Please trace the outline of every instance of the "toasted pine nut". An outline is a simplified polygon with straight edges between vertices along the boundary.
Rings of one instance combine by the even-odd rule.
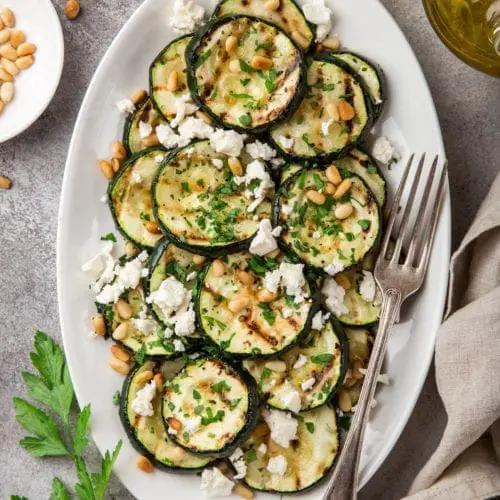
[[[19,30],[13,30],[11,33],[10,37],[11,45],[15,48],[17,49],[25,40],[25,36],[23,31]]]
[[[349,394],[346,390],[342,389],[340,389],[338,393],[338,403],[340,410],[344,412],[344,413],[349,412],[351,411],[352,407],[352,402],[350,398]]]
[[[10,43],[6,43],[0,47],[0,56],[8,59],[15,62],[18,57],[16,49],[14,49]]]
[[[336,50],[340,48],[340,40],[338,35],[335,34],[328,37],[322,41],[322,45],[327,48],[332,50]]]
[[[335,185],[339,185],[342,181],[342,178],[338,169],[334,164],[331,164],[326,170],[325,172],[326,176],[331,183]]]
[[[158,373],[153,376],[155,382],[157,391],[160,392],[162,391],[164,383],[164,379],[162,375],[159,373]]]
[[[339,101],[338,105],[339,115],[341,119],[341,120],[346,121],[354,119],[355,113],[354,109],[350,103],[343,99]]]
[[[239,295],[232,299],[228,304],[228,308],[231,312],[236,313],[240,312],[242,310],[247,307],[249,303],[249,299],[247,296]]]
[[[239,73],[241,70],[240,64],[239,60],[235,59],[234,59],[230,61],[229,66],[229,70],[233,73]]]
[[[334,213],[336,218],[342,220],[347,218],[351,216],[354,210],[352,204],[348,203],[344,204],[342,204],[337,206]]]
[[[238,42],[238,38],[236,36],[232,35],[231,35],[226,39],[225,44],[225,48],[228,53],[231,53],[236,46]]]
[[[13,27],[15,24],[15,18],[14,14],[12,10],[8,8],[3,8],[0,12],[0,18],[5,26],[9,27]]]
[[[226,462],[222,462],[217,466],[221,473],[226,474],[229,472],[229,467]]]
[[[13,77],[13,76],[2,67],[0,67],[0,84],[1,86],[1,82],[12,82],[14,78]]]
[[[153,379],[154,375],[152,371],[150,370],[146,370],[141,373],[135,377],[135,379],[136,383],[141,384],[141,385],[146,383]]]
[[[212,122],[211,118],[207,114],[200,110],[198,110],[195,112],[195,116],[199,119],[203,120],[204,122],[208,124],[212,124]]]
[[[134,256],[137,252],[136,248],[134,244],[130,242],[127,242],[125,245],[125,254],[130,257]]]
[[[143,89],[139,89],[132,94],[131,99],[131,100],[136,106],[146,99],[148,95],[147,91]]]
[[[16,64],[19,69],[26,69],[30,67],[34,62],[34,57],[31,55],[27,55],[29,56],[24,56],[19,58],[16,60]]]
[[[171,427],[175,430],[178,431],[182,429],[182,424],[178,419],[174,418],[168,418],[167,421],[170,427]]]
[[[118,359],[122,361],[127,362],[129,361],[131,357],[130,354],[119,346],[115,344],[110,347],[110,349],[111,353]]]
[[[338,285],[339,285],[346,290],[350,289],[351,287],[351,283],[349,279],[346,274],[340,273],[334,277],[334,278]]]
[[[238,269],[235,273],[236,277],[239,281],[245,285],[250,286],[255,282],[255,280],[254,276],[250,273],[249,272]]]
[[[2,113],[5,108],[5,103],[4,105],[3,101],[0,100],[0,114]],[[1,184],[0,187],[1,188],[2,188]]]
[[[251,500],[255,497],[253,491],[248,488],[241,483],[236,483],[233,488],[232,492],[247,500]]]
[[[127,337],[128,331],[128,324],[124,322],[125,323],[120,323],[115,329],[112,334],[113,339],[118,340],[123,340]]]
[[[203,264],[203,262],[207,259],[203,256],[199,255],[193,255],[192,259],[193,259],[194,264],[199,265]]]
[[[113,178],[114,174],[114,172],[111,163],[105,160],[100,160],[99,162],[99,166],[101,171],[105,178],[109,180]]]
[[[102,315],[98,315],[92,318],[92,320],[93,327],[96,334],[96,335],[103,336],[106,334],[106,325],[104,317]]]
[[[341,198],[345,194],[348,192],[352,185],[352,180],[350,179],[344,179],[338,187],[334,194],[334,198]]]
[[[0,32],[0,44],[3,44],[10,40],[11,34],[8,29],[2,29]]]
[[[285,362],[281,360],[272,360],[265,363],[265,367],[272,371],[280,373],[282,373],[286,371],[287,367]]]
[[[112,147],[113,156],[121,160],[126,158],[127,154],[126,150],[122,143],[119,141],[114,141]]]
[[[136,466],[141,470],[146,473],[151,473],[154,471],[154,467],[150,460],[147,457],[143,456],[139,456],[136,460]]]
[[[223,275],[225,272],[225,265],[223,261],[219,259],[216,259],[212,264],[213,273],[215,277],[219,277]]]
[[[17,56],[20,57],[34,54],[37,48],[35,44],[28,42],[22,42],[17,48]],[[11,44],[12,42],[12,34],[11,36]]]
[[[230,157],[228,160],[228,164],[230,169],[234,176],[242,176],[243,174],[243,168],[241,162],[235,157]]]
[[[113,356],[113,357],[110,358],[109,362],[109,366],[115,371],[123,375],[127,375],[130,371],[130,366],[125,362],[120,360]]]
[[[326,108],[327,114],[336,122],[340,120],[340,116],[339,111],[336,105],[332,103],[331,103],[326,106]]]
[[[160,234],[161,232],[160,228],[156,222],[152,221],[148,221],[145,223],[145,227],[148,232],[154,234]]]
[[[318,192],[314,190],[310,190],[306,192],[306,196],[309,200],[318,205],[322,205],[326,202],[326,198],[323,194]]]
[[[253,56],[250,62],[250,66],[254,69],[258,70],[263,69],[268,69],[272,67],[273,65],[273,61],[269,58],[257,55],[256,55],[254,56]]]
[[[120,168],[121,164],[120,160],[117,158],[112,158],[111,162],[110,162],[114,172],[116,173]]]
[[[336,191],[336,187],[331,183],[326,183],[326,184],[324,189],[327,194],[333,195],[335,192]]]
[[[2,20],[1,19],[0,17],[0,30],[4,29],[5,26]]]
[[[64,11],[67,18],[67,19],[72,20],[77,19],[75,18],[79,15],[80,9],[80,5],[78,1],[76,0],[68,0],[65,6]]]
[[[264,4],[264,8],[268,11],[273,12],[279,9],[280,5],[280,0],[269,0]]]
[[[263,422],[257,424],[252,434],[253,437],[256,438],[265,436],[270,433],[270,430],[267,424]]]
[[[306,47],[310,43],[309,42],[303,34],[298,31],[293,31],[291,34],[292,39],[300,46],[302,47]]]
[[[151,135],[147,137],[142,139],[141,142],[144,147],[151,147],[156,146],[160,144],[159,140],[156,134],[151,134]]]
[[[282,450],[281,446],[277,444],[274,440],[270,439],[269,439],[267,443],[269,453],[273,455],[276,454],[280,453],[281,449]]]
[[[131,318],[133,313],[131,305],[123,299],[119,299],[116,303],[115,306],[118,313],[120,317],[126,320]]]
[[[166,88],[168,91],[175,92],[178,88],[179,76],[178,72],[174,70],[169,75],[167,81]]]
[[[8,177],[1,175],[0,176],[0,189],[10,189],[12,186],[12,182]],[[0,107],[0,113],[1,111],[1,105]],[[3,106],[3,103],[0,102]]]
[[[0,90],[0,99],[6,104],[7,104],[13,100],[14,96],[14,84],[11,82],[4,82],[1,87]]]
[[[266,289],[263,289],[259,291],[257,296],[259,301],[265,303],[267,303],[273,301],[276,297],[276,293],[273,293],[273,292]]]
[[[7,72],[13,76],[16,76],[19,72],[20,71],[17,65],[13,62],[5,58],[1,58],[1,63],[3,67]]]

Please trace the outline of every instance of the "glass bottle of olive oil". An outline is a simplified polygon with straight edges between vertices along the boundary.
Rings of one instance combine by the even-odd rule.
[[[468,64],[482,71],[500,78],[500,0],[424,0],[424,4],[427,15],[434,29],[447,47]]]

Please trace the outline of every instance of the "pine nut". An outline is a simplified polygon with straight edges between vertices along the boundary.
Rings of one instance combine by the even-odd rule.
[[[114,172],[112,166],[108,161],[104,160],[100,160],[99,162],[99,166],[102,173],[106,179],[110,180],[114,177]]]
[[[233,73],[239,73],[241,70],[240,64],[239,60],[238,60],[234,59],[236,60],[231,60],[229,64],[229,70]]]
[[[10,40],[11,35],[8,29],[2,29],[0,32],[0,44],[3,44]]]
[[[269,427],[268,427],[266,423],[262,422],[258,424],[257,425],[252,434],[253,438],[257,438],[265,436],[270,433]]]
[[[341,411],[345,413],[350,412],[352,408],[352,402],[350,398],[349,393],[345,390],[344,389],[340,389],[338,393],[338,404]]]
[[[128,333],[128,324],[124,322],[124,323],[119,324],[115,329],[112,334],[113,339],[118,340],[123,340],[127,337]]]
[[[345,274],[339,273],[341,274],[337,274],[334,278],[338,285],[345,289],[345,290],[349,290],[351,287],[351,283],[347,275]]]
[[[11,33],[10,37],[11,45],[15,48],[17,49],[25,40],[25,36],[23,31],[19,30],[13,30]]]
[[[325,190],[325,193],[332,195],[335,193],[336,189],[336,187],[331,183],[326,183],[324,190]]]
[[[127,155],[126,149],[120,141],[114,141],[112,146],[112,150],[113,156],[121,160],[125,159]]]
[[[338,185],[342,182],[342,178],[338,169],[334,164],[331,164],[326,170],[325,172],[326,176],[331,183],[337,186]]]
[[[174,418],[168,418],[167,421],[170,427],[172,427],[174,430],[179,431],[182,429],[182,425],[180,421],[178,419]]]
[[[268,303],[272,301],[276,298],[277,294],[273,292],[266,289],[263,289],[258,292],[257,298],[258,297],[259,302]]]
[[[339,101],[338,105],[339,115],[342,121],[348,121],[353,119],[355,115],[355,113],[354,109],[350,103],[343,99]]]
[[[0,30],[3,30],[5,26],[2,20],[1,19],[0,17]]]
[[[104,336],[106,333],[106,323],[104,318],[102,315],[98,315],[92,318],[92,322],[95,334],[99,336]]]
[[[130,257],[135,256],[137,252],[136,248],[134,244],[130,242],[127,242],[125,245],[125,254]]]
[[[115,306],[118,313],[120,317],[126,320],[130,319],[131,318],[133,313],[131,305],[123,299],[119,299],[116,303]]]
[[[179,75],[177,71],[174,70],[169,74],[166,87],[167,91],[175,92],[178,88]]]
[[[1,66],[0,69],[0,85],[2,81],[3,82],[12,82],[13,80],[13,76],[3,68]]]
[[[80,5],[78,1],[76,0],[68,0],[65,6],[64,10],[65,16],[66,14],[67,19],[72,20],[76,19],[80,12]]]
[[[234,49],[236,46],[238,42],[238,38],[236,36],[232,35],[231,35],[226,39],[225,44],[225,48],[228,53],[231,53]]]
[[[20,57],[34,54],[37,48],[35,44],[28,42],[22,42],[17,48],[17,56]],[[12,42],[12,35],[11,37],[11,44]]]
[[[334,212],[336,218],[342,220],[347,218],[351,216],[354,210],[352,204],[348,203],[346,204],[342,204],[336,207]]]
[[[253,56],[250,62],[250,66],[254,69],[258,70],[271,68],[273,65],[273,61],[269,58],[257,55],[256,55],[254,56]]]
[[[223,261],[219,259],[216,259],[212,264],[213,276],[218,277],[222,276],[225,272],[225,265]]]
[[[160,392],[163,390],[164,380],[163,376],[159,373],[158,373],[153,376],[155,382],[157,391]]]
[[[135,381],[139,384],[141,385],[146,383],[153,379],[154,375],[152,371],[150,370],[146,370],[141,373],[135,377]]]
[[[130,354],[123,349],[119,346],[115,344],[110,347],[110,350],[113,355],[114,356],[118,359],[122,361],[127,362],[129,361],[131,357]]]
[[[12,186],[12,181],[8,177],[1,175],[0,176],[0,189],[10,189]],[[3,104],[0,100],[1,105],[0,106],[0,112],[1,114]]]
[[[146,99],[148,95],[147,91],[143,89],[139,89],[132,94],[131,99],[131,100],[136,106]]]
[[[238,269],[235,273],[236,277],[239,281],[245,285],[250,286],[254,284],[255,280],[254,276],[250,273],[249,272]]]
[[[237,296],[228,303],[228,308],[231,312],[236,313],[237,313],[244,309],[248,306],[249,302],[249,298],[246,296]]]
[[[14,96],[14,84],[11,82],[4,82],[1,87],[0,90],[0,99],[6,104],[7,104],[13,100]]]
[[[265,363],[265,367],[272,371],[276,372],[281,373],[285,372],[287,370],[287,366],[285,362],[281,360],[272,360]]]
[[[310,190],[306,192],[306,196],[309,200],[318,205],[322,205],[326,202],[326,198],[323,194],[318,192],[314,190]]]
[[[31,55],[27,55],[29,56],[24,56],[19,58],[16,60],[16,64],[19,69],[26,69],[33,65],[34,61],[34,57]]]
[[[198,255],[193,255],[192,260],[193,258],[193,263],[197,265],[200,265],[204,263],[206,259],[204,256]]]
[[[12,10],[8,8],[3,8],[0,12],[0,18],[5,26],[10,27],[14,27],[15,23],[15,18],[14,14]]]
[[[309,43],[309,42],[303,34],[297,31],[293,31],[291,34],[292,39],[301,47],[307,47]]]
[[[152,221],[148,221],[145,223],[145,227],[148,232],[154,234],[160,234],[161,232],[160,228],[156,222]]]
[[[0,100],[0,114],[2,113],[5,107],[5,103],[4,105],[3,101]],[[1,184],[0,187],[1,189]]]
[[[340,116],[339,111],[336,105],[332,103],[331,103],[326,106],[326,108],[327,114],[336,122],[340,120]]]
[[[142,145],[147,148],[156,146],[160,144],[159,140],[156,134],[151,134],[151,135],[141,140]]]
[[[110,163],[111,163],[112,168],[115,173],[120,169],[121,163],[119,159],[117,158],[112,158]]]
[[[111,357],[109,361],[109,366],[115,371],[123,375],[127,375],[130,371],[130,366],[125,362],[120,360],[115,357]]]
[[[337,189],[334,194],[334,198],[340,198],[346,194],[348,192],[352,185],[352,180],[350,179],[344,179],[337,188]]]
[[[3,67],[7,72],[13,76],[16,76],[19,72],[20,71],[16,64],[8,59],[2,58],[1,63]]]
[[[200,110],[198,110],[195,112],[195,116],[199,119],[203,120],[206,123],[210,125],[212,122],[211,118],[204,112]]]
[[[280,453],[282,449],[280,445],[277,444],[274,440],[270,439],[269,439],[267,444],[269,453],[272,455],[278,454]]]
[[[248,488],[241,483],[236,483],[233,488],[232,492],[247,500],[251,500],[255,497],[253,491]]]
[[[269,1],[265,2],[264,7],[267,11],[273,12],[278,10],[280,6],[280,0],[267,0]]]
[[[226,462],[221,462],[223,463],[218,464],[217,468],[219,469],[221,473],[226,474],[230,472],[229,467]]]
[[[10,43],[6,43],[0,47],[0,56],[8,59],[15,62],[18,57],[16,49],[14,49]]]
[[[143,456],[139,456],[136,460],[136,466],[141,470],[146,473],[151,473],[154,471],[154,467],[150,460],[147,457]]]
[[[234,176],[242,176],[243,174],[243,168],[240,161],[236,158],[231,156],[228,160],[228,164],[230,169]]]
[[[338,35],[335,34],[328,37],[322,41],[322,45],[327,48],[333,50],[338,50],[340,47],[340,40]]]

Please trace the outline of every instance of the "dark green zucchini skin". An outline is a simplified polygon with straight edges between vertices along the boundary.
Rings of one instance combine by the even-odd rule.
[[[226,16],[218,18],[213,18],[193,37],[186,50],[187,79],[189,88],[193,101],[205,112],[211,117],[215,124],[222,128],[235,130],[241,133],[260,134],[265,132],[270,129],[272,125],[289,117],[299,106],[306,91],[306,71],[303,58],[299,59],[300,77],[297,87],[296,93],[288,105],[275,119],[270,121],[263,125],[249,128],[241,127],[237,125],[225,123],[202,102],[199,95],[197,81],[195,76],[196,50],[200,44],[203,37],[208,33],[216,28],[221,24],[240,18],[247,18],[256,22],[260,22],[269,25],[284,34],[298,51],[302,54],[302,49],[276,25],[258,18],[250,16],[238,15],[233,16]]]
[[[335,333],[337,336],[341,344],[342,353],[341,358],[341,373],[339,378],[334,386],[331,390],[329,397],[329,402],[333,401],[337,392],[343,384],[345,377],[347,371],[349,366],[349,344],[347,336],[344,329],[341,324],[332,313],[329,320]]]
[[[122,142],[127,151],[128,155],[133,154],[130,147],[129,140],[129,136],[132,124],[137,113],[141,111],[146,104],[148,99],[147,95],[143,100],[136,105],[136,110],[132,113],[127,116],[124,127],[123,134]]]

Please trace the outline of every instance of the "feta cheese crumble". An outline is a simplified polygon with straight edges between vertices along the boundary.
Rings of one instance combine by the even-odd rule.
[[[288,150],[292,149],[294,143],[294,139],[290,137],[291,138],[288,138],[284,136],[280,136],[279,138],[279,142],[282,147],[286,150]]]
[[[175,133],[173,129],[169,125],[165,123],[166,124],[161,124],[156,127],[155,132],[157,136],[159,141],[165,148],[170,149],[176,147],[180,145],[179,143],[181,139],[179,135]]]
[[[301,383],[301,389],[305,392],[310,390],[315,385],[315,381],[316,382],[314,377],[312,377]]]
[[[269,161],[277,155],[276,151],[267,144],[257,140],[255,142],[247,144],[245,149],[248,153],[253,159],[261,159],[265,161]]]
[[[286,459],[282,455],[278,455],[278,456],[270,458],[267,465],[267,469],[270,473],[282,476],[286,473],[287,463]]]
[[[175,339],[173,341],[173,345],[176,353],[177,352],[183,352],[185,351],[185,347],[181,340],[179,339]]]
[[[203,139],[210,137],[214,130],[212,127],[202,120],[198,118],[192,117],[188,117],[180,124],[178,128],[178,132],[181,138],[179,146],[187,145],[191,140],[196,138]]]
[[[212,164],[219,170],[220,170],[223,168],[224,164],[223,160],[218,158],[213,158],[211,161]]]
[[[307,357],[304,355],[303,354],[299,354],[299,356],[293,366],[294,369],[298,369],[304,366],[307,362]]]
[[[224,475],[222,473],[218,468],[214,467],[215,468],[207,468],[203,470],[201,477],[201,484],[200,488],[204,493],[207,498],[225,497],[231,495],[234,483]]]
[[[275,187],[273,182],[263,163],[259,160],[255,160],[247,165],[245,175],[244,177],[235,177],[235,182],[240,185],[243,178],[247,188],[246,195],[254,197],[254,201],[247,207],[247,212],[252,213],[264,200],[268,191]],[[258,181],[258,185],[252,189],[254,190],[249,190],[250,185],[254,183],[254,181]]]
[[[151,124],[148,123],[140,120],[139,125],[139,135],[141,139],[145,139],[151,135],[153,130]]]
[[[134,171],[133,173],[132,171],[132,180],[133,184],[138,184],[142,183],[143,180],[141,175]]]
[[[114,275],[115,260],[111,254],[113,250],[114,246],[113,242],[107,241],[103,244],[100,252],[81,266],[81,271],[85,273],[93,281],[92,290],[96,293],[100,292],[103,287],[113,279]]]
[[[265,455],[267,451],[267,445],[264,443],[262,443],[258,446],[257,451],[258,453],[262,455]]]
[[[156,163],[161,164],[164,159],[164,155],[160,154],[159,154],[155,156],[155,159],[154,157]]]
[[[327,136],[329,132],[329,129],[333,122],[333,119],[329,119],[329,120],[322,122],[321,125],[322,134],[323,136]]]
[[[174,105],[176,112],[175,118],[170,122],[171,127],[175,128],[179,126],[184,119],[189,115],[193,114],[198,108],[193,102],[190,93],[185,93],[175,99]]]
[[[237,157],[239,156],[244,145],[244,139],[247,137],[232,130],[228,130],[216,129],[210,136],[210,145],[216,152],[225,154],[229,156]]]
[[[331,313],[338,317],[346,314],[349,312],[348,308],[344,305],[345,290],[342,286],[338,285],[336,281],[332,278],[327,278],[324,283],[321,291],[324,298],[326,306]]]
[[[278,410],[274,410],[266,410],[262,412],[263,417],[270,429],[271,433],[271,439],[284,448],[289,448],[291,441],[297,438],[297,431],[298,423],[296,419],[292,417],[290,413],[283,412]]]
[[[255,255],[263,256],[277,249],[278,248],[277,243],[275,239],[272,234],[272,227],[270,219],[262,219],[259,224],[258,230],[250,245],[249,252]]]
[[[388,166],[392,163],[399,161],[401,155],[387,137],[381,136],[376,139],[373,145],[372,154],[375,159]]]
[[[142,416],[153,416],[154,412],[152,402],[156,393],[156,384],[154,380],[152,380],[137,392],[135,397],[131,404],[131,407],[135,414]]]
[[[335,262],[329,265],[324,268],[324,271],[331,276],[333,276],[341,272],[345,269],[345,265],[341,262],[339,261],[335,261]]]
[[[116,102],[116,106],[120,113],[126,114],[133,113],[135,110],[135,105],[130,99],[126,98]]]
[[[247,473],[247,465],[245,459],[244,454],[241,448],[237,448],[229,458],[230,461],[234,467],[236,471],[236,476],[235,474],[234,479],[241,479],[245,477]]]
[[[176,33],[181,34],[189,34],[196,30],[196,28],[202,25],[204,19],[205,11],[203,7],[202,7],[192,0],[174,0],[173,13],[169,20],[169,26],[173,28]]]
[[[327,37],[332,27],[332,19],[331,21],[332,12],[325,4],[324,0],[307,0],[302,8],[306,19],[317,26],[316,31],[316,42],[321,42]]]
[[[301,398],[299,393],[295,389],[291,383],[287,379],[280,389],[274,393],[274,397],[280,400],[284,408],[293,412],[294,413],[299,413],[301,408]]]
[[[321,331],[324,327],[326,322],[330,317],[330,313],[322,313],[322,311],[318,311],[313,318],[311,328],[315,330]]]
[[[282,262],[279,268],[272,271],[268,271],[264,277],[264,288],[276,294],[281,283],[284,287],[287,295],[293,296],[295,303],[302,303],[308,296],[303,289],[306,283],[303,271],[304,265],[302,264],[294,264]]]
[[[373,302],[375,298],[376,290],[376,284],[372,272],[363,270],[363,278],[359,286],[360,294],[365,301],[369,302]]]

